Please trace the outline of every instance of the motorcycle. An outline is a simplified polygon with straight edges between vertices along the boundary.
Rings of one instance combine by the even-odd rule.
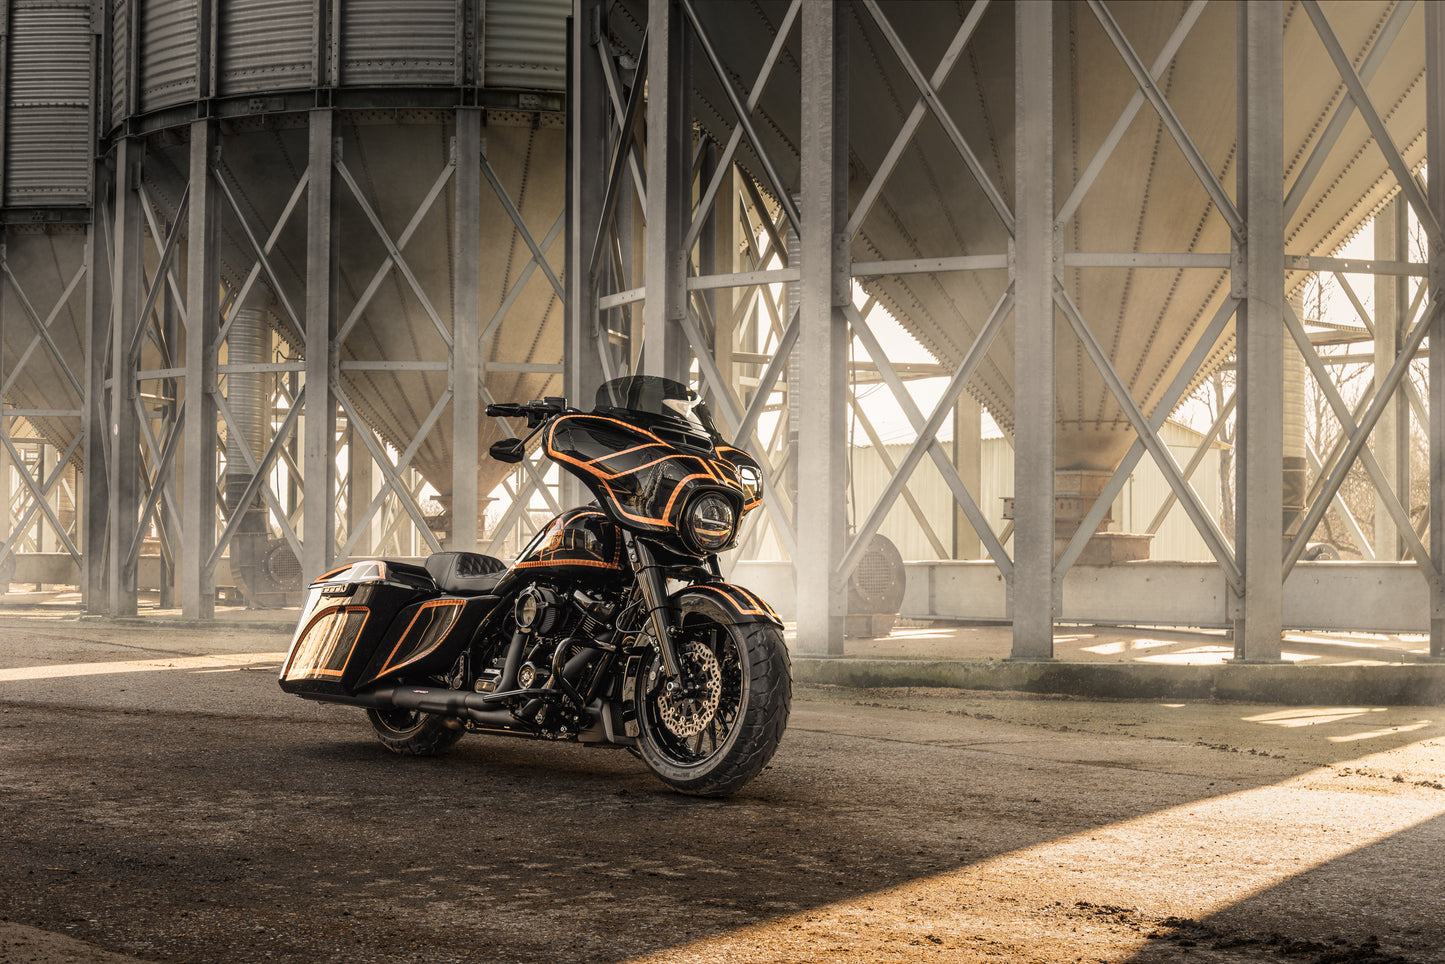
[[[699,395],[679,382],[652,376],[629,376],[604,383],[591,413],[569,407],[564,398],[487,405],[488,416],[524,419],[530,435],[496,442],[489,455],[516,464],[538,436],[543,453],[584,482],[596,501],[563,512],[537,533],[511,565],[473,552],[438,552],[419,566],[396,560],[364,560],[325,573],[311,586],[279,680],[283,691],[308,699],[363,707],[381,742],[399,754],[432,755],[472,731],[631,750],[666,784],[686,794],[722,797],[756,777],[772,757],[786,728],[791,702],[790,661],[776,613],[753,592],[722,580],[717,554],[734,546],[743,516],[761,504],[761,469],[749,455],[723,441]]]

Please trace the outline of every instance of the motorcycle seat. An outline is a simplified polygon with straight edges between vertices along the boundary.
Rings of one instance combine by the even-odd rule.
[[[467,551],[436,552],[426,559],[425,568],[442,592],[465,595],[489,594],[497,586],[506,571],[506,564],[494,557]]]

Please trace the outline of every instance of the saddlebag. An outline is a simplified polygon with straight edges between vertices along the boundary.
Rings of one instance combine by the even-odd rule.
[[[288,693],[319,698],[349,696],[354,692],[399,612],[406,606],[437,591],[435,582],[424,568],[400,562],[371,560],[358,563],[327,573],[309,587],[307,598],[280,677],[280,687]]]

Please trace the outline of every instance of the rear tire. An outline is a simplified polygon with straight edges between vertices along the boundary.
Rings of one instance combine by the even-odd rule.
[[[464,733],[462,729],[449,726],[444,718],[432,714],[397,708],[368,708],[367,715],[380,741],[389,749],[398,754],[414,756],[432,756],[446,750],[458,741]]]
[[[735,792],[761,772],[774,754],[788,722],[791,699],[790,659],[780,631],[769,623],[735,624],[722,609],[690,611],[675,644],[680,660],[699,682],[695,694],[669,699],[660,681],[662,660],[654,654],[638,675],[634,697],[641,729],[636,748],[650,769],[668,785],[685,794],[718,797]]]

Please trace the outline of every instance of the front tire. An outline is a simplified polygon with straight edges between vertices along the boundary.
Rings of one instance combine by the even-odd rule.
[[[659,655],[653,654],[637,677],[635,697],[640,728],[637,750],[650,769],[667,784],[685,794],[714,797],[732,794],[758,774],[773,756],[788,722],[791,699],[790,660],[780,632],[769,623],[735,624],[721,609],[689,611],[674,645],[691,685],[686,693],[667,694]]]
[[[446,750],[460,739],[464,731],[448,725],[446,720],[433,714],[399,708],[368,708],[367,715],[380,741],[389,749],[398,754],[414,756],[432,756]]]

